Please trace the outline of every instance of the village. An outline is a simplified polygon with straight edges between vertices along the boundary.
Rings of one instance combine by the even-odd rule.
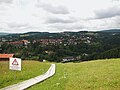
[[[29,51],[29,52],[24,51],[28,54],[26,56],[21,54],[22,53],[16,52],[6,51],[4,52],[3,47],[6,46],[4,47],[9,47],[9,49],[14,48],[18,49],[20,48],[24,49],[28,49],[32,46],[36,47],[40,48],[39,47],[43,48],[43,50],[39,49],[42,51],[37,51],[41,53],[39,53],[35,52],[39,55],[40,54],[45,52],[46,54],[51,55],[55,53],[57,51],[51,50],[53,49],[49,46],[53,46],[57,47],[60,46],[64,48],[66,47],[79,45],[82,44],[86,44],[90,45],[94,43],[93,40],[93,36],[85,34],[86,33],[80,33],[80,36],[75,33],[76,34],[70,35],[73,33],[68,33],[64,32],[66,33],[57,33],[55,34],[59,36],[55,36],[53,35],[52,37],[52,34],[48,33],[48,36],[44,35],[44,37],[35,38],[33,38],[37,36],[34,35],[34,37],[32,33],[28,33],[27,35],[25,34],[26,35],[21,34],[16,36],[16,37],[11,35],[5,36],[0,38],[0,49],[1,53],[9,53],[7,54],[12,53],[16,56],[20,57],[24,56],[29,58],[29,57],[33,57],[36,56]],[[67,55],[63,56],[58,60],[63,61],[74,61],[76,60],[76,56],[72,55]],[[47,56],[45,55],[41,55],[43,56],[39,56],[40,58],[44,60]],[[48,48],[49,49],[44,49],[44,48]],[[36,59],[38,59],[38,55],[37,57]],[[39,32],[38,35],[40,35]],[[85,55],[85,54],[86,53],[82,54]],[[22,50],[21,52],[23,52]]]
[[[85,43],[90,44],[92,40],[92,37],[91,36],[83,35],[78,36],[72,35],[68,35],[70,34],[64,35],[62,34],[61,36],[56,38],[55,36],[48,36],[50,37],[44,36],[44,38],[38,37],[40,38],[32,39],[33,40],[29,39],[33,37],[29,35],[30,38],[28,39],[23,39],[27,37],[28,36],[20,38],[23,40],[18,39],[22,36],[20,35],[17,36],[21,36],[17,38],[15,37],[10,36],[9,38],[7,37],[8,38],[4,37],[0,37],[0,45],[5,44],[3,43],[16,46],[26,46],[30,43],[38,43],[42,45],[50,45],[48,44],[57,45],[61,44],[68,45],[72,45],[73,44],[74,45],[82,43]],[[66,37],[68,38],[63,38]]]
[[[0,0],[0,90],[120,90],[120,0]]]
[[[25,59],[33,59],[42,61],[45,60],[61,62],[72,61],[82,61],[101,57],[103,56],[96,56],[98,55],[97,53],[103,52],[107,50],[107,48],[109,49],[111,48],[112,50],[112,47],[106,47],[111,44],[108,43],[112,41],[109,39],[115,39],[112,44],[116,44],[114,46],[114,48],[120,45],[115,42],[119,40],[113,37],[119,37],[119,33],[114,33],[116,32],[111,33],[107,33],[93,32],[81,31],[83,32],[67,32],[57,33],[39,32],[31,32],[19,34],[12,34],[0,37],[0,53],[3,54],[14,54],[14,56],[19,57],[20,57],[24,60]],[[107,34],[108,41],[107,46],[105,42],[106,35]]]

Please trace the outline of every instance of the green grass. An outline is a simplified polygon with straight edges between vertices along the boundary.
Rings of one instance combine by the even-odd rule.
[[[8,66],[9,62],[5,61],[0,61],[0,88],[4,88],[3,87],[17,83],[31,78],[42,74],[46,72],[50,66],[50,63],[44,63],[36,61],[23,61],[22,64],[22,71],[17,71],[9,70],[9,64]]]
[[[56,74],[52,77],[44,81],[43,82],[33,86],[27,89],[30,90],[120,90],[120,59],[112,59],[110,60],[103,60],[93,61],[77,63],[70,63],[62,64],[60,63],[56,64]]]

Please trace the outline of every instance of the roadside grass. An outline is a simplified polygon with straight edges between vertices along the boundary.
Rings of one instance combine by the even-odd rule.
[[[22,61],[22,71],[17,71],[9,70],[9,62],[7,61],[0,61],[0,88],[2,88],[6,86],[7,86],[20,82],[34,77],[42,74],[46,72],[50,66],[50,63],[44,63],[36,61],[29,61],[25,60],[27,61]]]
[[[56,66],[56,74],[52,77],[46,80],[41,83],[35,85],[27,89],[30,90],[120,90],[120,59],[109,59],[107,60],[101,60],[85,62],[77,63],[57,63]]]

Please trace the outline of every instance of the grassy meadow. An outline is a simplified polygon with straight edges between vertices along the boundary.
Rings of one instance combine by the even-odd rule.
[[[102,60],[92,61],[77,63],[56,63],[56,74],[50,78],[29,88],[26,90],[120,90],[120,59],[111,59],[109,60]],[[22,64],[22,71],[13,71],[8,69],[8,62],[2,61],[0,63],[0,88],[23,81],[28,79],[39,75],[45,73],[48,69],[50,67],[51,63],[44,63],[36,61],[23,61]]]
[[[17,71],[9,70],[9,62],[7,61],[0,61],[0,88],[4,88],[3,87],[17,83],[31,78],[42,74],[46,72],[50,66],[50,63],[44,63],[36,61],[22,61],[22,71]]]
[[[30,90],[120,90],[120,59],[112,59],[110,60],[103,60],[93,61],[77,63],[57,63],[56,66],[56,74],[52,77],[46,80],[41,83],[35,85],[27,89]]]

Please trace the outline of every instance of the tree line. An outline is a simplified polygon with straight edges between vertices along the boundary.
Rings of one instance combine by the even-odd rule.
[[[120,58],[120,35],[119,33],[114,35],[113,33],[95,33],[91,35],[91,32],[90,34],[87,32],[82,32],[82,35],[86,36],[86,37],[90,36],[89,37],[93,38],[89,44],[87,43],[81,43],[74,45],[66,45],[62,44],[58,45],[49,45],[43,46],[39,43],[38,42],[34,43],[31,42],[27,47],[23,46],[17,47],[19,46],[9,45],[5,43],[4,43],[1,48],[2,48],[0,52],[3,53],[14,53],[16,57],[19,57],[23,59],[23,60],[27,59],[28,60],[37,60],[41,61],[45,59],[45,60],[57,62],[61,62],[64,57],[72,56],[74,57],[76,61],[86,61],[99,59],[114,58]],[[64,38],[68,39],[76,35],[76,38],[80,37],[78,33],[73,33],[68,36],[64,36]],[[34,37],[25,38],[28,39],[30,41],[34,40],[36,36],[32,36]],[[57,38],[62,35],[56,36],[56,34],[52,34],[55,36],[51,38]],[[24,38],[17,38],[20,40]],[[42,37],[45,37],[43,34]],[[49,33],[44,33],[47,34]],[[38,34],[37,37],[39,36]],[[78,42],[80,42],[79,40]]]

